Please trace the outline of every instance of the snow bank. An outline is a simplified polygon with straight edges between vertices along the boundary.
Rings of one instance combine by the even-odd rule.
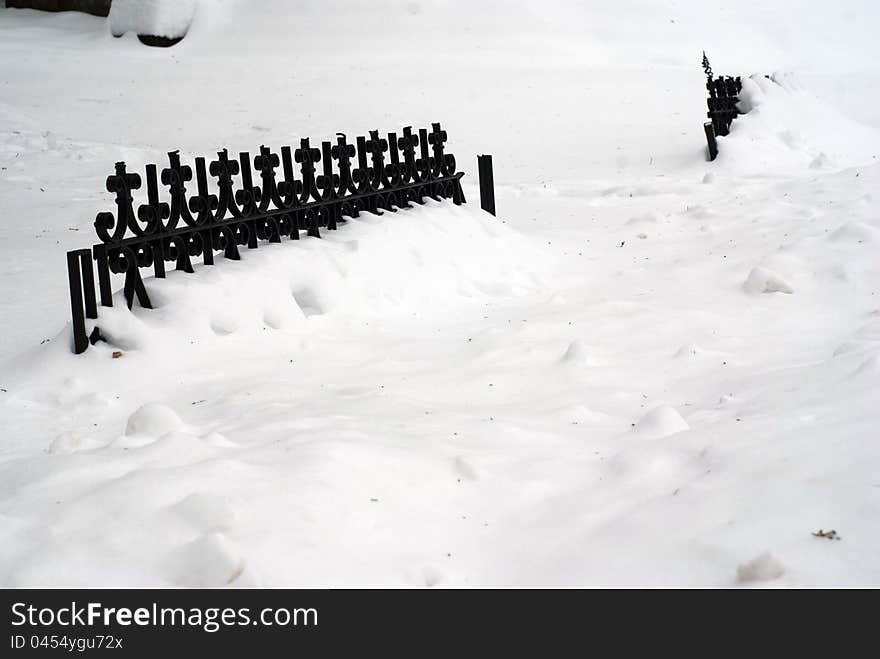
[[[768,77],[759,73],[743,79],[740,108],[745,113],[734,120],[729,137],[718,137],[720,153],[716,169],[739,175],[777,175],[782,172],[797,172],[808,175],[817,170],[831,171],[875,162],[880,151],[880,131],[846,117],[826,100],[818,97],[792,72],[780,72]]]
[[[113,0],[109,16],[111,32],[114,36],[120,36],[130,31],[136,34],[163,37],[170,39],[182,38],[188,31],[196,11],[197,0]]]
[[[97,324],[111,349],[140,350],[159,356],[198,343],[239,340],[264,341],[268,331],[307,336],[330,322],[397,322],[402,318],[411,320],[461,308],[461,304],[478,305],[492,299],[521,295],[534,289],[548,270],[548,259],[543,250],[479,209],[428,200],[426,206],[375,215],[368,213],[342,223],[336,232],[324,231],[322,241],[310,238],[260,246],[256,251],[243,249],[241,261],[231,261],[218,257],[216,266],[197,266],[194,274],[171,272],[165,280],[144,279],[155,309],[128,311],[120,290],[116,295],[113,309],[101,309]]]

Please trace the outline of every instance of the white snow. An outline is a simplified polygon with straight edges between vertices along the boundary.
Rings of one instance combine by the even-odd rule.
[[[751,561],[742,565],[737,568],[737,580],[742,583],[768,581],[779,578],[784,574],[785,570],[784,566],[770,554],[765,552],[755,558]]]
[[[880,121],[876,114],[880,62],[872,54],[876,4],[846,1],[803,9],[799,2],[472,2],[303,2],[199,1],[186,39],[170,49],[145,48],[130,34],[114,40],[107,19],[0,8],[0,378],[0,580],[3,586],[681,586],[760,587],[880,585],[880,258]],[[244,251],[241,259],[145,282],[157,309],[102,309],[98,324],[109,341],[71,355],[64,252],[95,243],[94,214],[114,207],[103,181],[121,159],[135,172],[178,147],[185,162],[227,146],[234,152],[333,136],[424,125],[442,120],[464,178],[468,205],[438,204],[350,221],[334,233]],[[705,47],[717,74],[746,75],[744,108],[714,163],[704,161],[705,88],[699,61]],[[494,154],[498,219],[479,211],[475,154]],[[812,535],[833,527],[840,542]]]
[[[171,39],[180,38],[186,35],[194,17],[197,5],[196,0],[113,0],[110,10],[109,21],[112,35],[121,36],[128,32],[141,35],[165,37]]]
[[[167,406],[156,403],[149,403],[141,407],[130,416],[127,422],[124,434],[128,436],[144,435],[148,436],[152,435],[158,437],[181,428],[183,423],[174,411]]]
[[[639,433],[652,438],[659,438],[668,436],[676,433],[685,431],[690,429],[689,425],[675,409],[667,405],[662,405],[653,409],[643,416],[635,426],[636,429]]]
[[[751,271],[744,284],[744,288],[747,292],[756,293],[770,293],[779,292],[789,294],[794,292],[791,286],[779,275],[762,267],[755,267]]]

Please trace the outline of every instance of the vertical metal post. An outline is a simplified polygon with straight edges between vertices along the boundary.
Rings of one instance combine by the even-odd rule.
[[[80,263],[84,302],[86,318],[93,319],[97,319],[98,317],[95,283],[91,251],[87,249],[78,250]]]
[[[79,354],[85,351],[89,344],[85,329],[85,321],[83,303],[82,278],[80,264],[80,251],[69,251],[67,255],[67,261],[72,318],[72,323],[74,346],[74,353]]]
[[[93,247],[93,254],[97,265],[101,304],[102,306],[109,307],[113,306],[110,275],[109,262],[106,246],[102,245],[97,245]]]
[[[332,165],[332,146],[330,141],[322,141],[323,176],[324,186],[322,193],[327,195],[327,199],[333,199],[337,197],[334,181],[334,177]],[[327,207],[328,212],[327,215],[326,226],[327,230],[337,230],[337,220],[338,204],[333,204]]]
[[[718,149],[714,127],[712,122],[704,122],[704,129],[707,141],[708,149],[708,158],[710,161],[714,161],[718,153]]]
[[[481,207],[485,211],[495,216],[496,214],[494,187],[494,180],[491,155],[478,155],[478,165]]]

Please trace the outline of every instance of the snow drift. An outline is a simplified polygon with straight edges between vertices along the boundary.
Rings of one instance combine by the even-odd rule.
[[[195,14],[197,4],[196,0],[114,0],[111,5],[109,17],[111,33],[115,36],[120,36],[131,31],[136,34],[178,39],[186,35]]]

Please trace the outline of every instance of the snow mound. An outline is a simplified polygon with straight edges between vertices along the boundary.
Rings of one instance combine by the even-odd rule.
[[[541,286],[541,273],[550,261],[539,246],[533,245],[490,215],[473,208],[431,201],[424,206],[378,216],[366,213],[341,225],[337,231],[323,231],[321,240],[305,237],[243,250],[240,262],[217,258],[214,266],[195,265],[195,273],[169,272],[166,279],[144,279],[154,308],[128,310],[119,291],[111,309],[100,308],[96,324],[111,347],[124,348],[128,359],[136,350],[156,354],[175,344],[181,348],[232,340],[266,341],[273,333],[306,336],[320,332],[330,318],[354,322],[373,322],[430,317],[496,299],[520,296]]]
[[[738,107],[744,113],[734,121],[729,136],[718,138],[721,155],[716,162],[719,170],[731,173],[763,175],[782,172],[800,172],[805,175],[814,174],[820,170],[839,169],[874,162],[880,147],[880,132],[845,116],[811,92],[794,74],[782,72],[768,76],[756,74],[744,79]]]
[[[205,533],[226,531],[234,523],[234,512],[224,500],[203,492],[196,492],[189,495],[170,508],[171,511],[183,521],[193,526],[200,527]]]
[[[756,267],[752,269],[743,285],[744,290],[749,293],[755,294],[781,292],[782,293],[791,294],[795,291],[781,276],[771,271],[761,267]]]
[[[184,424],[178,415],[168,406],[157,403],[148,403],[137,409],[128,419],[125,430],[125,436],[141,436],[160,437],[169,433],[183,428]]]
[[[691,429],[690,427],[680,414],[672,407],[663,405],[655,408],[646,413],[636,424],[636,431],[641,435],[654,439],[658,439]]]
[[[196,11],[196,0],[113,0],[109,16],[111,32],[114,36],[120,36],[128,32],[144,35],[164,37],[171,39],[181,38],[186,35]]]
[[[238,549],[227,536],[218,532],[211,532],[180,548],[170,561],[169,566],[170,580],[175,586],[190,587],[213,587],[231,585],[245,586],[250,584],[240,579],[245,569],[245,564]]]
[[[590,364],[588,353],[582,341],[578,340],[573,340],[567,347],[563,354],[560,358],[560,362],[576,366],[586,366]]]
[[[876,228],[864,222],[854,221],[849,221],[842,225],[829,235],[829,239],[835,242],[844,243],[856,243],[858,244],[872,242],[876,241],[880,231]]]

